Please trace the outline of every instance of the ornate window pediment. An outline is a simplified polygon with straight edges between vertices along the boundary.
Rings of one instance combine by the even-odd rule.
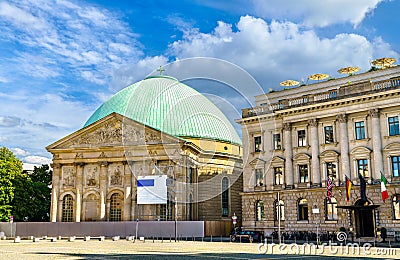
[[[255,159],[250,162],[249,161],[249,165],[253,168],[263,168],[266,162],[267,161],[265,161],[261,159],[257,158]]]

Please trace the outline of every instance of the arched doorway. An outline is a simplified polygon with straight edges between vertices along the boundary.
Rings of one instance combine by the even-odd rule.
[[[375,230],[374,220],[374,216],[373,211],[374,207],[367,201],[366,203],[365,201],[360,199],[355,204],[354,211],[355,223],[356,233],[358,237],[374,237],[375,235],[374,228]]]

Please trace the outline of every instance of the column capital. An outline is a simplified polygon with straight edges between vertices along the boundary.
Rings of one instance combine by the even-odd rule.
[[[57,168],[58,169],[62,167],[62,164],[58,163],[51,163],[50,165],[53,169]]]
[[[310,119],[308,120],[308,124],[313,127],[317,127],[318,125],[318,119],[313,118],[315,119]]]
[[[347,121],[347,115],[345,114],[338,114],[336,117],[339,122],[342,123],[346,123]]]
[[[85,164],[84,162],[74,162],[74,165],[77,166],[83,167]]]
[[[105,161],[98,161],[98,165],[101,166],[105,166],[103,167],[108,166],[109,162]]]
[[[292,126],[290,122],[287,122],[283,123],[283,130],[287,131],[291,131],[292,127]]]
[[[379,109],[370,109],[368,112],[371,117],[374,118],[379,118]]]

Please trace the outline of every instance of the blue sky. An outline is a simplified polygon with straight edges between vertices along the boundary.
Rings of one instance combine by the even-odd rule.
[[[314,73],[327,73],[334,77],[341,77],[337,72],[339,68],[352,65],[358,66],[364,71],[368,70],[373,59],[384,57],[400,58],[400,43],[398,34],[400,1],[378,0],[280,0],[244,0],[222,1],[202,0],[138,1],[117,1],[95,0],[85,1],[63,0],[0,0],[0,145],[11,148],[20,159],[28,163],[47,163],[51,155],[45,151],[45,146],[81,128],[97,107],[119,90],[141,79],[162,65],[179,60],[195,57],[210,57],[228,61],[244,69],[259,83],[264,91],[279,89],[279,82],[288,79],[301,80]],[[212,94],[219,91],[204,88],[197,82],[196,88]],[[230,103],[237,107],[241,102],[235,104],[235,97],[231,97]],[[250,98],[257,93],[249,92]]]

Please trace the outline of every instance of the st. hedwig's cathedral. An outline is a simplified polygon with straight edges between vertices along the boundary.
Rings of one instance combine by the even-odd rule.
[[[158,220],[213,220],[230,222],[233,214],[241,216],[241,198],[239,194],[243,189],[242,178],[242,159],[241,140],[231,123],[219,109],[203,95],[170,76],[151,76],[120,91],[98,108],[81,129],[48,146],[47,150],[53,155],[53,179],[51,207],[51,222],[60,222]]]

